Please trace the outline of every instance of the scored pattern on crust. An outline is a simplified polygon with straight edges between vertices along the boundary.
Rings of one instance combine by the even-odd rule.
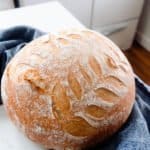
[[[128,87],[126,83],[130,80],[127,76],[126,73],[130,71],[129,66],[124,57],[118,52],[114,52],[110,49],[111,45],[102,39],[95,34],[89,31],[80,31],[76,33],[68,33],[70,32],[63,33],[63,36],[60,35],[52,37],[44,43],[47,46],[43,47],[44,51],[33,50],[30,56],[31,60],[33,55],[36,60],[36,63],[31,63],[26,60],[19,60],[17,65],[22,64],[22,67],[28,65],[31,69],[27,68],[24,72],[20,71],[17,76],[18,80],[23,74],[23,81],[34,91],[30,99],[34,99],[34,103],[32,100],[32,105],[37,105],[38,99],[41,104],[34,108],[35,113],[26,112],[30,117],[25,119],[33,118],[36,113],[45,111],[40,110],[40,106],[46,105],[49,103],[48,107],[44,107],[46,113],[53,113],[46,117],[50,122],[56,122],[57,127],[48,127],[48,124],[44,124],[45,117],[38,122],[39,126],[43,129],[47,128],[49,131],[53,128],[57,130],[63,130],[65,135],[65,133],[75,137],[84,137],[96,134],[98,128],[103,124],[108,125],[115,116],[114,109],[123,98],[128,91]],[[101,42],[106,42],[104,45],[110,45],[107,47],[98,47],[92,48],[96,45],[100,45]],[[39,44],[44,44],[40,40],[30,45]],[[42,102],[41,96],[48,98]],[[21,117],[18,110],[15,114]],[[82,49],[87,47],[87,51]],[[81,49],[81,54],[77,52]],[[40,62],[41,62],[45,65],[41,66]],[[30,125],[33,129],[34,124]],[[91,40],[93,43],[87,42]],[[77,46],[81,44],[81,48]],[[105,50],[102,48],[108,48]],[[25,104],[25,107],[29,106]],[[70,47],[72,50],[69,51]],[[20,109],[22,113],[21,107]]]

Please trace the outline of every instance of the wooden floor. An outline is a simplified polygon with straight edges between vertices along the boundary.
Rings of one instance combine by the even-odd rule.
[[[136,43],[134,43],[132,47],[128,50],[124,51],[124,53],[127,57],[132,66],[135,73],[146,83],[150,85],[150,52],[147,51],[142,47],[138,44]]]

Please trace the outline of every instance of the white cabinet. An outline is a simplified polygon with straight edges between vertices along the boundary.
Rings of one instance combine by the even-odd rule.
[[[119,22],[131,19],[138,18],[141,12],[142,7],[143,3],[143,0],[94,0],[93,13],[92,25],[95,27],[97,26],[101,26],[108,25]]]
[[[138,22],[141,12],[144,0],[94,0],[93,9],[92,24],[91,28],[100,32],[104,34],[113,41],[122,49],[129,49],[131,46],[135,35]]]
[[[8,9],[13,8],[14,8],[13,0],[0,0],[0,10]]]
[[[120,48],[124,50],[129,49],[133,41],[134,36],[136,29],[138,21],[138,19],[134,19],[134,20],[123,22],[111,25],[108,25],[104,27],[95,28],[96,31],[100,32],[105,35],[117,44]]]
[[[87,27],[96,30],[100,32],[104,32],[104,34],[108,34],[106,35],[119,46],[123,49],[127,49],[131,46],[136,30],[137,25],[142,8],[144,0],[57,0],[66,8],[82,23]],[[53,0],[20,0],[21,6],[27,5],[44,2],[51,1]]]

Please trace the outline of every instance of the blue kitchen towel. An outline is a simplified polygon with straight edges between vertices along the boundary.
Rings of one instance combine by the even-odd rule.
[[[119,131],[108,140],[102,144],[97,146],[91,149],[102,150],[150,150],[150,86],[146,85],[143,81],[138,78],[140,77],[135,76],[136,88],[136,99],[132,112],[129,117],[127,121]],[[9,29],[0,31],[0,79],[1,79],[4,69],[9,61],[25,44],[38,37],[44,34],[44,33],[36,29],[34,29],[30,27],[22,26],[17,26],[19,27],[14,27]],[[2,102],[0,98],[0,102],[2,105]]]

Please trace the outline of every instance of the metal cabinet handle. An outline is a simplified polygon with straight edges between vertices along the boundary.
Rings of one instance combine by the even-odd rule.
[[[124,23],[122,24],[116,25],[112,27],[111,27],[108,29],[109,28],[105,29],[99,31],[106,36],[108,36],[112,35],[112,34],[123,30],[127,28],[128,27],[128,23]]]

